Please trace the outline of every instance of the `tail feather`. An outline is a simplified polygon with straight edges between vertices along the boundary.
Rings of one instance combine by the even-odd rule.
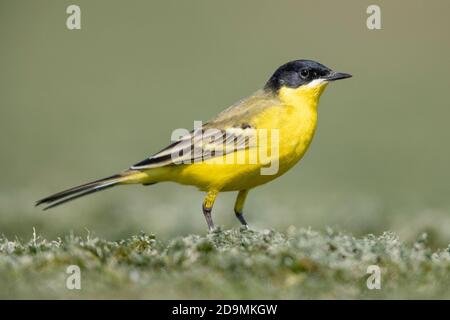
[[[127,178],[133,172],[127,172],[115,175],[88,183],[65,190],[54,194],[39,200],[36,202],[36,206],[43,204],[48,205],[42,210],[46,210],[76,199],[92,193],[110,188],[124,182]]]
[[[93,188],[83,192],[75,194],[75,195],[64,198],[61,200],[53,202],[49,205],[43,208],[44,211],[57,206],[61,205],[65,203],[95,192],[103,190],[109,187],[115,186],[113,185],[108,185],[105,187],[97,188]]]

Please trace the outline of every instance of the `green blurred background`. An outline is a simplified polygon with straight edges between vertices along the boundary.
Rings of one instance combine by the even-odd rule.
[[[283,177],[250,193],[246,208],[247,219],[253,227],[283,229],[290,225],[323,229],[329,225],[358,235],[393,230],[404,240],[415,239],[420,232],[428,231],[434,245],[444,246],[450,242],[450,160],[449,137],[450,44],[448,40],[450,1],[208,1],[204,0],[178,1],[0,1],[0,166],[0,232],[9,237],[30,238],[33,227],[46,237],[53,238],[73,232],[83,234],[88,231],[109,239],[119,239],[141,231],[156,233],[159,238],[206,232],[206,225],[200,210],[203,194],[192,188],[167,183],[148,187],[134,186],[117,188],[47,212],[33,207],[34,201],[53,192],[114,173],[131,165],[167,145],[173,128],[192,128],[194,120],[207,120],[232,103],[260,88],[278,66],[290,60],[304,58],[317,60],[337,70],[353,74],[355,78],[330,85],[321,100],[318,131],[309,151],[301,163]],[[232,211],[235,193],[224,193],[219,198],[214,211],[215,222],[228,228],[238,226]],[[71,31],[66,28],[66,8],[71,3],[81,7],[82,30]],[[382,30],[368,30],[366,26],[366,7],[374,3],[381,7]]]

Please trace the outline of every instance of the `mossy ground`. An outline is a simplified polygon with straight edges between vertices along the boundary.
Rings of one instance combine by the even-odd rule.
[[[359,238],[329,229],[323,232],[292,227],[283,232],[269,230],[257,231],[240,229],[220,230],[204,235],[191,235],[166,241],[157,240],[153,235],[144,233],[119,241],[108,241],[89,235],[83,237],[71,235],[63,239],[47,240],[35,234],[29,242],[0,238],[0,298],[91,298],[228,299],[301,299],[330,298],[334,299],[399,298],[450,298],[450,290],[448,285],[450,270],[450,253],[448,249],[435,250],[428,247],[425,234],[413,244],[404,244],[394,233],[385,233],[379,236],[370,235]],[[68,265],[78,265],[81,270],[81,290],[67,290],[66,285]],[[378,265],[381,269],[381,290],[368,290],[366,283],[368,277],[367,270],[368,265]]]

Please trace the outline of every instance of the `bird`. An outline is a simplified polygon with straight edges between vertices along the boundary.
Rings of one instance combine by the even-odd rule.
[[[330,82],[353,77],[347,73],[337,72],[316,61],[302,59],[288,62],[278,67],[262,88],[232,105],[210,120],[183,134],[165,148],[119,173],[56,193],[37,201],[35,206],[46,205],[44,210],[50,209],[81,197],[117,186],[134,184],[151,185],[168,181],[196,187],[206,193],[201,208],[209,230],[215,230],[212,215],[212,209],[217,196],[221,192],[238,192],[234,207],[234,214],[244,228],[248,228],[243,209],[249,190],[274,180],[288,171],[303,157],[313,138],[317,124],[317,111],[320,98],[324,90]]]

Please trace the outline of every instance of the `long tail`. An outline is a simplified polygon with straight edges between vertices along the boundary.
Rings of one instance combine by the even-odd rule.
[[[125,183],[129,180],[133,180],[132,177],[141,174],[141,172],[137,171],[130,170],[123,173],[114,175],[106,178],[101,179],[88,183],[68,189],[54,194],[37,201],[36,206],[43,204],[48,205],[42,210],[46,210],[60,205],[84,196],[100,191],[113,187],[119,184]]]

